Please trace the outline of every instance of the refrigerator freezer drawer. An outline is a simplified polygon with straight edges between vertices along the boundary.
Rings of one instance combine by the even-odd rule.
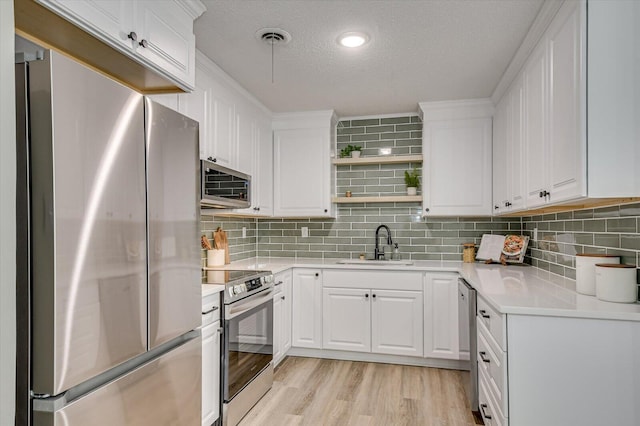
[[[201,337],[199,336],[112,382],[74,401],[54,412],[46,412],[34,411],[34,425],[45,426],[107,426],[120,425],[125,426],[196,425],[200,424],[201,408]]]

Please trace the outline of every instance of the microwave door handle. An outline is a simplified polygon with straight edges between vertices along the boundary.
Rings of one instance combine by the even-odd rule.
[[[264,294],[257,298],[253,297],[249,297],[247,301],[238,302],[228,307],[228,311],[229,315],[225,315],[225,320],[230,320],[249,311],[254,308],[272,300],[272,290],[267,290]]]

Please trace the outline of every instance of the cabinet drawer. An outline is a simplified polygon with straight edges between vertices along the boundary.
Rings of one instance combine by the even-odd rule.
[[[477,352],[478,369],[485,377],[487,381],[487,390],[492,393],[497,404],[497,408],[505,415],[508,416],[507,392],[507,382],[506,353],[499,349],[488,335],[488,332],[483,324],[478,324],[477,345]]]
[[[323,284],[325,287],[346,288],[373,289],[401,290],[416,291],[422,291],[422,272],[409,272],[378,270],[332,270],[328,269],[323,271]]]
[[[202,326],[204,326],[220,319],[220,293],[213,293],[215,294],[210,294],[202,298]]]
[[[483,419],[485,426],[508,426],[508,420],[501,414],[497,408],[497,403],[489,390],[489,386],[486,378],[483,372],[479,372],[478,382],[479,388],[479,409]]]
[[[478,322],[483,324],[486,328],[486,329],[500,346],[501,350],[507,350],[506,341],[506,320],[504,315],[500,314],[488,304],[485,300],[478,296],[477,301],[477,310]]]

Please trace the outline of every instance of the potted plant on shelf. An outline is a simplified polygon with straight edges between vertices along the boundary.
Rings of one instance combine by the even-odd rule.
[[[407,195],[411,196],[415,196],[417,193],[417,189],[420,185],[419,177],[419,173],[416,167],[411,171],[405,171],[404,174],[405,183],[407,187]]]
[[[361,153],[362,147],[360,146],[348,145],[340,151],[340,158],[350,157],[353,158],[359,158]]]

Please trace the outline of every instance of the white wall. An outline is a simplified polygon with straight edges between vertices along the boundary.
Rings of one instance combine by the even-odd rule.
[[[0,0],[0,425],[13,425],[15,409],[15,335],[16,331],[15,318],[15,276],[16,272],[15,257],[16,246],[15,241],[15,130],[14,57],[14,23],[13,0]]]

